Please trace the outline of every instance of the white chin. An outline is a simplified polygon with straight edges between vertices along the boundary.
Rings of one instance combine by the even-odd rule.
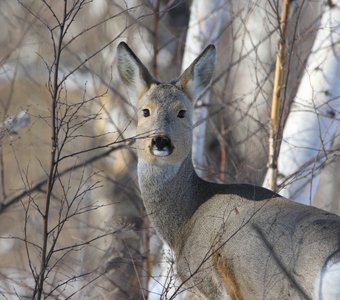
[[[156,156],[161,157],[169,156],[170,154],[171,153],[167,150],[158,150],[154,149],[153,151],[152,149],[152,154]]]

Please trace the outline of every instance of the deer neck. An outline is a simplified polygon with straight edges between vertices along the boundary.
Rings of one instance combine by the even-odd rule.
[[[191,159],[191,154],[180,164],[172,164],[156,165],[148,163],[140,159],[138,162],[138,179],[144,204],[149,217],[158,232],[167,243],[171,246],[175,246],[175,242],[181,233],[181,229],[190,218],[196,210],[198,206],[197,189],[199,185],[199,178],[196,174]]]

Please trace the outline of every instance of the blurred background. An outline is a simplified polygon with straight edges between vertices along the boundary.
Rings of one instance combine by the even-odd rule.
[[[115,64],[115,54],[118,43],[125,40],[157,79],[171,82],[210,42],[217,46],[217,65],[214,78],[205,99],[195,102],[197,137],[204,142],[194,144],[194,161],[199,175],[214,182],[263,184],[268,168],[268,151],[271,106],[275,66],[280,30],[281,0],[223,1],[146,0],[142,1],[96,0],[49,1],[35,0],[2,0],[0,4],[0,273],[0,299],[195,299],[194,295],[177,281],[174,266],[174,259],[169,249],[164,247],[148,220],[139,193],[136,175],[136,156],[134,146],[136,112],[127,90],[119,80]],[[340,91],[323,90],[323,102],[310,101],[312,107],[300,106],[301,111],[309,110],[319,120],[311,138],[298,135],[298,139],[318,142],[312,146],[292,144],[294,149],[308,149],[308,160],[291,162],[298,167],[289,173],[280,172],[279,160],[278,192],[295,182],[300,182],[299,187],[288,194],[292,198],[340,214],[339,111]],[[286,52],[281,93],[279,142],[285,142],[285,122],[299,101],[298,93],[304,93],[303,78],[307,76],[309,57],[318,53],[316,41],[324,15],[330,11],[332,1],[298,1],[291,1],[285,38]],[[333,85],[339,82],[339,73],[324,70],[321,62],[318,68]],[[328,52],[340,58],[339,43],[335,42]],[[330,30],[340,36],[339,21],[335,20]],[[333,1],[334,11],[339,11],[339,1]]]

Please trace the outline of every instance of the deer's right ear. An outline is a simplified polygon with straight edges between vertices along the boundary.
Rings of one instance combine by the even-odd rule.
[[[120,77],[125,84],[134,92],[137,99],[139,98],[141,94],[148,90],[151,84],[152,83],[156,82],[150,74],[148,70],[129,47],[126,43],[122,42],[117,46],[117,64],[118,70]]]

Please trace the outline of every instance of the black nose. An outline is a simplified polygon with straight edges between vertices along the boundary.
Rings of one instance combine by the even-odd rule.
[[[164,150],[162,149],[171,147],[171,141],[168,137],[164,136],[157,136],[153,138],[151,142],[153,147],[155,146],[158,150]]]

